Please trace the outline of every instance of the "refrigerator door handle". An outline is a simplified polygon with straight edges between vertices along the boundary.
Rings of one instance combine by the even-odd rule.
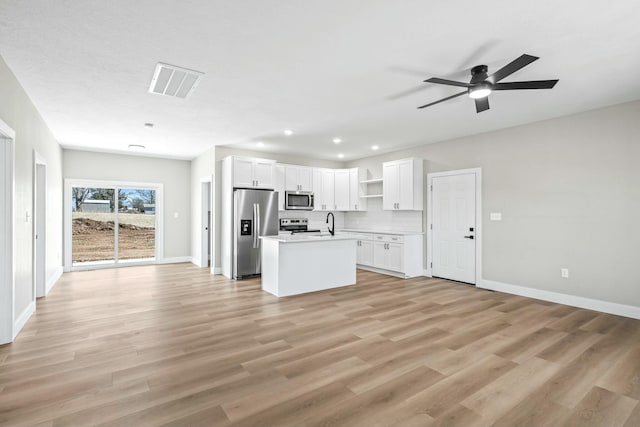
[[[253,205],[254,209],[254,232],[253,247],[258,249],[259,245],[259,238],[258,240],[260,229],[260,205],[256,203],[256,204]]]

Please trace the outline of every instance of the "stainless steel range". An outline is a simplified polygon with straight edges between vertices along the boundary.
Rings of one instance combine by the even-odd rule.
[[[279,221],[279,228],[281,233],[286,232],[291,232],[291,234],[304,233],[319,233],[322,231],[318,229],[308,229],[308,219],[304,218],[281,218]]]

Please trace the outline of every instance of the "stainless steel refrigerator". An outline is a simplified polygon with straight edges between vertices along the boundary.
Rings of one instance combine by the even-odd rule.
[[[259,275],[261,271],[261,243],[260,236],[278,235],[278,192],[268,190],[235,189],[234,193],[233,240],[233,278],[238,279]]]

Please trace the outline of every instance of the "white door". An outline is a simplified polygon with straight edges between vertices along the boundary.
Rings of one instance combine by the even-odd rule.
[[[46,165],[41,163],[35,163],[35,182],[33,218],[34,224],[34,273],[36,296],[41,297],[46,296],[46,197],[47,193],[46,184]]]
[[[294,166],[284,166],[285,184],[285,191],[295,191],[300,190],[299,184],[298,167]]]
[[[276,174],[275,183],[275,189],[278,193],[278,209],[281,211],[285,210],[285,193],[286,169],[284,165],[277,164],[275,168],[275,176]]]
[[[357,263],[363,265],[369,265],[367,266],[373,265],[374,250],[373,247],[374,243],[372,241],[364,240],[359,240],[357,251]]]
[[[465,174],[435,177],[432,182],[433,188],[432,192],[433,232],[432,248],[433,254],[433,276],[467,283],[475,284],[476,220],[475,216],[476,208],[475,173],[467,173]]]

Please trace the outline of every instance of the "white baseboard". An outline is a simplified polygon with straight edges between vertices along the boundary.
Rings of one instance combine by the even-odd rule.
[[[200,263],[198,258],[191,256],[189,258],[189,262],[197,266],[200,266]]]
[[[213,273],[214,274],[218,275],[222,274],[222,268],[220,267],[215,267]]]
[[[561,304],[593,310],[636,319],[640,319],[640,307],[598,300],[549,291],[530,288],[483,279],[477,284],[477,287],[506,293],[528,297]]]
[[[58,266],[51,276],[48,278],[45,287],[45,296],[49,293],[53,286],[57,283],[58,279],[63,275],[64,270],[62,266]]]
[[[13,341],[18,334],[25,325],[29,319],[36,309],[36,304],[33,300],[25,309],[15,321],[13,331]]]
[[[405,275],[405,274],[388,270],[378,268],[374,267],[357,264],[356,268],[360,269],[387,275],[403,279],[412,278],[410,277]]]
[[[157,261],[157,264],[163,264],[184,263],[188,263],[192,262],[192,257],[188,256],[184,256],[180,257],[176,257],[162,258],[161,260]]]
[[[424,270],[423,271],[423,276],[427,277],[432,278],[432,273],[430,269],[426,269]]]

